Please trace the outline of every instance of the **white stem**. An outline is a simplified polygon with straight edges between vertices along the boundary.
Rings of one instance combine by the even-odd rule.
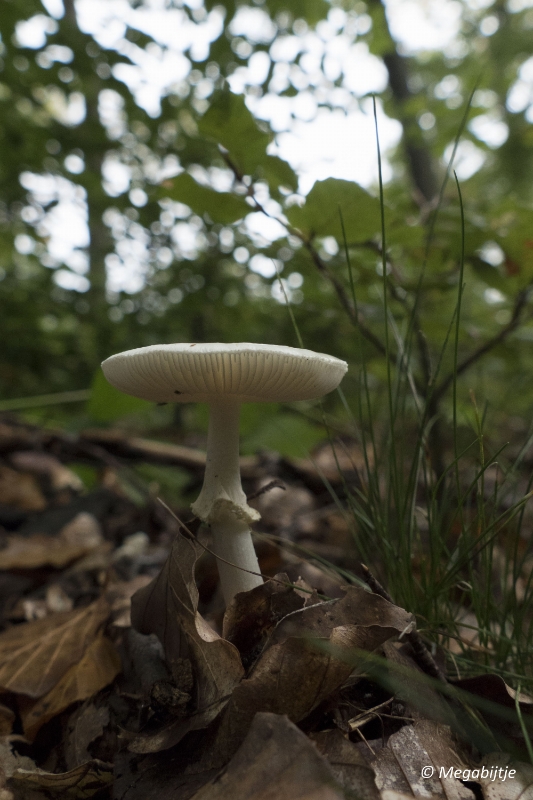
[[[254,548],[249,525],[245,520],[239,518],[230,512],[225,519],[221,514],[211,525],[214,552],[220,557],[217,562],[222,590],[226,605],[230,603],[236,593],[248,591],[263,583],[263,579],[258,575],[243,571],[250,570],[255,573],[259,573],[260,569]],[[225,562],[237,565],[242,569],[236,568]]]
[[[259,513],[247,505],[246,498],[241,484],[239,458],[239,429],[240,403],[225,399],[210,404],[206,468],[202,490],[197,500],[192,506],[193,513],[210,525],[213,537],[214,552],[223,559],[237,566],[233,567],[221,560],[217,561],[224,598],[228,604],[237,592],[248,591],[263,582],[261,577],[242,570],[249,570],[258,573],[259,567],[253,544],[249,526],[251,521],[260,518]]]

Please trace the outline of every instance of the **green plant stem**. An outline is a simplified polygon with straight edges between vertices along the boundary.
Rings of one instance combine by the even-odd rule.
[[[518,683],[515,696],[515,705],[516,711],[519,721],[520,726],[523,734],[525,743],[528,751],[529,759],[533,765],[533,747],[531,739],[524,720],[520,706],[519,698],[521,690],[521,685],[522,684]]]

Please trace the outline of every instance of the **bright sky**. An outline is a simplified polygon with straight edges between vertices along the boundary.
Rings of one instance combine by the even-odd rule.
[[[363,95],[384,89],[387,79],[383,64],[369,53],[365,43],[352,40],[369,29],[370,19],[362,14],[350,22],[352,29],[345,31],[346,13],[337,7],[311,32],[302,25],[297,34],[278,37],[269,51],[275,70],[270,92],[257,99],[252,88],[262,82],[270,64],[268,54],[259,51],[229,79],[235,92],[250,91],[248,104],[257,117],[268,120],[277,134],[272,150],[288,161],[299,174],[301,194],[306,194],[316,180],[332,176],[352,180],[368,188],[377,181],[376,141],[371,102]],[[143,8],[134,10],[126,0],[77,0],[78,24],[104,47],[115,47],[134,61],[134,66],[122,66],[115,74],[129,84],[139,104],[156,117],[160,96],[171,88],[178,91],[191,66],[183,51],[190,47],[192,58],[203,59],[223,26],[219,7],[207,14],[200,0],[190,0],[198,24],[193,24],[181,9],[166,9],[164,0],[152,0]],[[89,286],[83,274],[88,268],[81,249],[87,245],[84,203],[68,182],[25,174],[24,184],[42,198],[57,196],[61,200],[46,223],[50,234],[49,251],[55,263],[62,260],[71,268],[56,271],[58,284],[83,291]],[[404,52],[437,49],[460,56],[461,43],[457,36],[462,8],[458,0],[386,0],[391,29]],[[266,14],[258,7],[242,7],[232,23],[232,32],[246,56],[252,50],[248,41],[270,43],[276,33]],[[143,244],[141,235],[138,242],[125,246],[121,262],[111,259],[108,265],[111,288],[135,291],[142,285]],[[492,146],[498,146],[507,136],[506,126],[489,112],[476,118],[474,134]],[[42,47],[51,20],[43,15],[18,28],[18,38],[28,46]],[[465,179],[483,164],[483,152],[467,141],[460,149],[456,165],[459,176]],[[511,98],[515,106],[526,107],[533,99],[533,66],[526,61]],[[379,107],[378,118],[380,140],[383,153],[398,143],[402,128],[397,121],[387,118]],[[124,165],[110,161],[106,166],[106,181],[111,195],[128,189],[130,176]],[[149,33],[156,40],[145,51],[124,39],[126,22]],[[451,74],[437,88],[451,108],[463,102],[456,79]],[[83,110],[82,98],[73,93],[62,113],[74,120]],[[206,104],[211,82],[205,79],[197,84],[195,91],[199,109]],[[62,0],[41,0],[51,17],[62,14]],[[276,94],[291,82],[300,92],[294,97],[280,97]],[[333,100],[334,109],[317,108],[313,94]],[[74,174],[84,168],[82,160],[74,155],[68,168]],[[249,223],[269,237],[269,230],[252,214]],[[120,124],[111,101],[107,112],[110,126]],[[129,193],[133,204],[143,205],[142,190]],[[20,237],[17,245],[22,252],[32,247],[28,237]],[[490,5],[493,0],[470,0],[470,5],[479,9]],[[344,73],[343,86],[333,89],[331,82]],[[68,61],[68,53],[51,54],[57,60]],[[429,116],[420,122],[429,128],[435,123]],[[301,52],[300,68],[291,62]],[[384,178],[391,173],[384,159]],[[189,231],[184,239],[197,236]],[[528,4],[531,0],[510,0]]]

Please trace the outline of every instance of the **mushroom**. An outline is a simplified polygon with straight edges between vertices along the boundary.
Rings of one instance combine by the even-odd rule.
[[[295,401],[317,398],[336,388],[347,370],[346,362],[325,354],[290,347],[248,343],[220,344],[181,343],[149,346],[116,354],[103,362],[102,369],[108,381],[122,392],[157,403],[182,402],[207,402],[210,409],[205,477],[200,495],[191,508],[195,515],[210,526],[225,602],[229,603],[237,592],[247,591],[262,583],[249,525],[260,518],[259,513],[248,505],[241,483],[239,463],[239,420],[241,403],[248,402]]]

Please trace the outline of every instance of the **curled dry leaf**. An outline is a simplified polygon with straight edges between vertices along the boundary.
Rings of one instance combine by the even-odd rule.
[[[445,774],[449,768],[466,769],[466,763],[458,752],[448,727],[426,720],[419,720],[413,725],[407,725],[389,738],[387,746],[380,750],[371,764],[375,773],[376,784],[384,797],[386,792],[400,793],[411,798],[425,798],[432,797],[444,800],[474,800],[474,793],[460,781],[450,775],[440,774],[441,767]],[[423,773],[423,768],[433,767],[433,773],[424,778]]]
[[[360,588],[353,587],[342,587],[343,595],[340,599],[315,604],[292,614],[281,622],[276,628],[269,644],[281,642],[291,636],[312,635],[318,637],[328,636],[336,626],[353,626],[358,628],[358,637],[362,643],[368,638],[368,647],[361,643],[361,649],[369,650],[374,649],[380,644],[397,635],[411,631],[415,626],[414,616],[377,595]]]
[[[129,747],[136,752],[152,752],[172,746],[189,730],[205,727],[216,717],[243,676],[243,669],[238,650],[234,645],[222,638],[212,629],[198,612],[198,594],[194,577],[194,567],[200,551],[198,546],[179,535],[175,540],[168,558],[160,574],[147,586],[136,593],[132,599],[132,625],[143,634],[155,633],[163,646],[166,661],[171,671],[179,670],[184,658],[192,662],[194,682],[193,696],[196,713],[186,721],[178,720],[165,735],[150,736],[143,741],[141,736]]]
[[[111,683],[121,670],[121,662],[117,652],[111,641],[100,633],[95,640],[90,644],[79,662],[70,667],[57,684],[44,696],[22,710],[21,715],[25,734],[31,741],[46,722],[62,712],[72,704],[92,697],[103,688]]]
[[[287,717],[269,713],[258,713],[255,718],[246,738],[224,771],[195,794],[192,800],[287,800],[343,800],[345,794],[336,782],[328,763],[311,742]]]
[[[15,769],[7,784],[14,792],[16,797],[24,797],[26,792],[31,798],[31,790],[42,790],[46,793],[46,797],[59,798],[66,800],[83,800],[91,798],[110,786],[113,780],[113,774],[112,765],[96,760],[92,760],[66,773],[50,773],[40,770]]]
[[[288,614],[304,607],[306,595],[300,595],[291,586],[287,586],[290,582],[287,574],[279,574],[272,580],[267,581],[248,592],[238,593],[227,608],[223,619],[223,636],[237,647],[245,662],[256,655],[278,622]]]
[[[0,634],[0,686],[3,690],[38,698],[50,691],[59,681],[70,667],[81,659],[86,649],[95,637],[98,630],[107,618],[109,611],[107,603],[101,598],[86,608],[60,613],[38,620],[15,626]]]
[[[372,651],[386,641],[414,625],[413,615],[375,595],[354,587],[348,587],[342,599],[314,605],[292,613],[278,624],[249,677],[236,687],[225,711],[212,750],[206,758],[209,766],[221,766],[231,757],[244,738],[256,713],[266,711],[280,714],[285,713],[294,722],[299,722],[343,684],[353,670],[357,650]]]
[[[38,533],[27,536],[13,534],[5,537],[6,546],[0,550],[0,570],[21,569],[33,569],[45,566],[61,568],[94,550],[104,542],[100,526],[94,515],[81,511],[77,516],[61,529],[57,535],[49,535]]]

